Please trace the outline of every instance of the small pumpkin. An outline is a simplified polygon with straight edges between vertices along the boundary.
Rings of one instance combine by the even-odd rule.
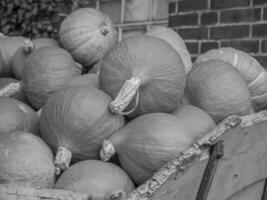
[[[7,132],[11,132],[17,130],[23,131],[30,132],[34,134],[39,134],[39,119],[36,113],[32,108],[18,100],[6,97],[0,97],[0,119],[1,117],[0,124],[0,133]]]
[[[3,88],[12,83],[18,83],[20,82],[16,79],[7,77],[2,77],[4,78],[0,78],[0,89]],[[30,104],[26,96],[22,90],[20,91],[19,92],[9,97],[17,99],[29,105]]]
[[[95,9],[91,8],[81,8],[76,10],[70,14],[65,18],[61,24],[59,33],[60,41],[63,47],[70,52],[74,59],[85,67],[89,67],[101,60],[104,55],[117,41],[117,32],[113,23],[109,17],[101,12]]]
[[[247,53],[237,49],[230,47],[222,47],[224,48],[214,49],[210,50],[203,54],[198,57],[195,62],[198,64],[210,60],[221,60],[231,64],[240,72],[242,76],[245,80],[247,84],[252,97],[252,105],[255,111],[258,111],[266,106],[267,106],[267,73],[266,71],[257,60]]]
[[[24,44],[24,40],[26,40],[26,37],[16,36],[7,37],[9,36],[2,36],[4,37],[0,37],[0,64],[2,65],[0,68],[1,69],[0,74],[1,77],[12,77],[12,70],[11,63],[15,55],[15,53],[19,47],[20,48]]]
[[[98,159],[102,141],[108,138],[116,131],[124,125],[124,118],[119,115],[113,115],[109,110],[108,106],[111,101],[110,97],[100,90],[94,87],[82,86],[72,86],[68,87],[64,87],[53,94],[42,109],[40,122],[41,136],[51,147],[57,153],[55,163],[58,168],[64,170],[70,165],[71,158],[74,162],[87,159]]]
[[[186,93],[188,99],[191,104],[200,108],[207,112],[214,119],[216,123],[218,123],[225,118],[230,115],[234,114],[241,115],[248,114],[251,109],[251,96],[246,83],[237,69],[236,69],[230,64],[220,60],[211,60],[195,65],[189,73],[187,79]]]
[[[63,173],[55,184],[54,188],[59,189],[63,189],[67,190],[76,191],[89,194],[93,199],[105,200],[110,199],[117,197],[122,194],[126,194],[130,192],[135,188],[131,180],[128,176],[122,169],[117,166],[113,164],[96,160],[85,160],[77,163],[73,165]]]
[[[148,30],[146,34],[150,36],[153,36],[163,40],[167,42],[178,52],[181,57],[184,64],[186,73],[188,73],[192,67],[191,55],[190,54],[186,46],[184,41],[177,32],[176,32],[172,29],[167,27],[155,26]]]
[[[31,40],[33,41],[27,39],[27,40],[24,41],[24,45],[19,48],[18,49],[16,52],[11,64],[12,68],[12,71],[16,79],[17,78],[19,81],[22,77],[24,65],[25,60],[28,55],[33,51],[42,47],[49,46],[55,46],[59,47],[59,45],[57,41],[53,39],[47,38],[38,38],[38,39]]]
[[[182,97],[184,92],[186,77],[184,65],[180,56],[167,42],[152,36],[141,35],[139,36],[133,36],[125,39],[105,55],[101,63],[101,67],[99,75],[100,88],[105,92],[111,96],[113,100],[110,107],[113,112],[125,115],[132,118],[148,113],[157,112],[170,112],[175,109],[177,103]]]
[[[26,186],[30,186],[40,188],[47,188],[51,187],[54,183],[55,179],[55,168],[53,162],[53,156],[52,152],[44,141],[39,138],[39,137],[27,132],[16,131],[9,133],[1,133],[0,136],[0,184],[15,183],[19,183]]]
[[[25,67],[23,71],[23,75],[22,80],[18,83],[13,83],[5,87],[0,90],[0,96],[11,96],[23,90],[33,107],[37,109],[41,108],[45,103],[50,95],[51,94],[58,89],[62,87],[73,78],[81,74],[81,69],[73,60],[71,56],[68,52],[61,48],[53,46],[48,46],[36,50],[27,57],[25,61]]]
[[[139,185],[148,179],[160,168],[170,160],[191,146],[194,140],[193,135],[184,123],[179,121],[178,118],[170,114],[164,113],[150,113],[137,117],[131,121],[114,134],[107,140],[103,142],[102,148],[100,152],[101,159],[105,161],[109,160],[115,153],[117,153],[119,161],[122,167],[135,183]]]

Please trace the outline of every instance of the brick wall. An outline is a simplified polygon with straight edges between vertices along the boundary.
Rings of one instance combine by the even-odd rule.
[[[192,56],[193,61],[196,57],[196,56],[210,49],[230,46],[244,51],[251,54],[253,56],[267,69],[267,0],[171,0],[169,3],[169,26],[178,32],[185,41],[188,48]]]

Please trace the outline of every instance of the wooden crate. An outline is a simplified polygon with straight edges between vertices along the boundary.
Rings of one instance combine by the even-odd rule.
[[[205,136],[199,140],[186,151],[169,162],[150,179],[127,196],[122,194],[110,199],[125,200],[216,200],[267,200],[267,183],[266,185],[267,172],[267,111],[260,111],[262,112],[241,117],[237,116],[230,116]],[[48,189],[37,189],[11,184],[9,185],[0,185],[0,199],[11,200],[41,200],[45,199],[56,200],[98,200],[88,195],[64,190]],[[201,152],[210,147],[211,154],[209,159],[200,159]]]

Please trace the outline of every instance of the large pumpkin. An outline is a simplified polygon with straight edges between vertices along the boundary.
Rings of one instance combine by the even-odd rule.
[[[212,116],[216,123],[220,122],[222,120],[228,116],[232,114],[238,114],[243,115],[248,113],[251,109],[251,97],[245,81],[242,77],[238,70],[234,68],[231,64],[218,60],[208,60],[210,61],[203,62],[193,67],[189,73],[187,79],[187,84],[186,91],[187,97],[190,103],[202,109]]]
[[[113,154],[117,153],[121,165],[128,175],[133,179],[136,184],[141,184],[152,176],[160,168],[173,158],[190,147],[194,141],[193,135],[184,123],[178,120],[178,118],[170,114],[164,113],[152,113],[143,115],[134,119],[127,124],[103,143],[103,147],[100,153],[101,159],[107,161]]]
[[[18,183],[22,184],[26,186],[30,186],[40,188],[48,188],[53,186],[55,178],[55,168],[53,162],[53,156],[52,152],[44,141],[39,138],[39,137],[27,132],[16,131],[9,133],[1,133],[0,136],[0,184],[13,183]]]
[[[27,97],[31,103],[35,108],[41,108],[45,103],[50,95],[51,94],[58,89],[75,77],[81,74],[81,70],[76,64],[69,53],[63,49],[53,46],[48,46],[36,50],[27,57],[25,61],[25,67],[23,71],[22,83],[22,87]]]
[[[117,32],[112,22],[108,16],[97,10],[92,8],[81,8],[68,15],[60,25],[60,30],[59,35],[61,44],[65,49],[69,51],[76,61],[87,67],[91,66],[97,62],[102,59],[103,55],[116,43],[117,39]]]
[[[39,134],[39,119],[36,113],[32,108],[18,100],[6,97],[0,97],[0,134],[4,132],[11,132],[17,130],[23,131],[30,132],[34,134]]]
[[[134,189],[134,185],[126,173],[116,165],[96,160],[88,160],[82,161],[77,163],[73,165],[60,176],[54,187],[54,188],[58,189],[62,189],[76,191],[89,194],[93,199],[103,200],[112,199],[111,196],[116,197],[119,193],[126,194],[130,192]]]
[[[0,76],[3,77],[11,77],[12,75],[12,70],[11,63],[15,55],[15,53],[19,47],[20,48],[24,44],[24,40],[26,40],[26,38],[25,37],[17,36],[7,37],[9,36],[2,36],[4,37],[0,37],[0,65],[2,65],[0,68]]]
[[[94,87],[82,86],[72,86],[68,87],[65,87],[59,90],[50,97],[42,110],[40,122],[41,136],[52,148],[56,152],[57,150],[56,162],[56,166],[64,170],[68,167],[71,157],[73,161],[89,159],[95,159],[99,158],[99,150],[104,139],[109,137],[116,131],[124,125],[124,118],[119,115],[113,115],[109,110],[108,106],[111,101],[110,97],[100,90]],[[62,152],[66,152],[67,157],[61,155]]]
[[[204,62],[208,60],[212,60],[216,59],[225,61],[225,62],[229,63],[239,71],[245,80],[251,93],[252,99],[253,108],[257,111],[267,106],[267,73],[266,71],[255,58],[244,52],[230,47],[225,47],[223,48],[210,50],[203,54],[198,57],[195,62],[198,64]]]
[[[39,39],[29,40],[25,40],[23,46],[20,47],[16,52],[13,59],[11,64],[12,68],[13,75],[19,80],[22,78],[23,70],[24,66],[24,62],[27,56],[33,51],[42,47],[49,46],[59,46],[59,45],[56,40],[48,38],[37,38]]]
[[[186,73],[188,73],[192,67],[191,55],[190,54],[186,46],[184,41],[177,32],[176,33],[173,29],[165,27],[155,26],[148,30],[146,34],[150,36],[153,36],[161,39],[167,42],[178,52],[181,57],[184,64]]]
[[[120,43],[105,55],[101,63],[100,73],[99,76],[100,88],[107,93],[114,99],[110,106],[112,111],[116,113],[127,114],[132,118],[144,114],[154,112],[169,112],[176,108],[177,102],[183,97],[186,76],[183,62],[178,53],[166,42],[155,37],[142,35],[127,38]]]
[[[99,88],[99,83],[98,74],[83,74],[85,75],[78,76],[73,79],[65,85],[66,87],[78,85],[76,86],[83,86]]]

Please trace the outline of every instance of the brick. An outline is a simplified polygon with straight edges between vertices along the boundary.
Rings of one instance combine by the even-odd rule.
[[[185,42],[186,45],[188,50],[190,53],[191,54],[196,54],[200,52],[198,52],[199,46],[199,42]]]
[[[175,27],[183,25],[197,25],[198,21],[198,14],[196,13],[192,14],[186,14],[180,15],[180,14],[172,16],[169,16],[169,26],[171,27]]]
[[[213,39],[226,39],[239,38],[243,38],[249,36],[249,25],[235,25],[231,26],[226,26],[216,27],[212,27],[210,31],[210,38]]]
[[[267,51],[267,40],[262,40],[261,46],[262,50],[261,48],[262,52],[266,53]]]
[[[259,8],[255,9],[238,9],[223,11],[221,13],[220,21],[224,23],[244,22],[252,22],[260,20],[261,16],[261,9]]]
[[[219,46],[218,42],[201,42],[201,50],[200,48],[201,52],[202,53],[203,53],[211,49],[217,49]]]
[[[201,24],[204,25],[216,24],[218,21],[218,17],[217,12],[208,12],[206,13],[202,13],[201,18]]]
[[[172,14],[176,12],[176,8],[177,2],[171,2],[169,3],[168,12],[170,14]]]
[[[208,37],[208,28],[204,27],[200,27],[198,28],[180,28],[178,31],[179,35],[184,39],[207,39]]]
[[[244,51],[248,53],[255,53],[259,52],[259,41],[257,40],[230,40],[228,41],[222,41],[221,44],[222,47],[231,47]]]
[[[263,18],[265,20],[267,20],[267,6],[265,9],[264,7],[264,11]]]
[[[190,11],[203,10],[208,8],[208,0],[181,0],[183,1],[178,1],[178,12]]]
[[[253,4],[256,5],[267,4],[267,1],[265,0],[253,0]]]
[[[259,61],[260,64],[266,69],[267,69],[267,55],[258,55],[254,56],[255,60],[256,58],[258,62]]]
[[[266,37],[267,35],[267,23],[263,23],[265,24],[258,24],[252,25],[252,33],[253,37]]]
[[[211,9],[215,9],[230,8],[238,7],[249,6],[250,4],[250,0],[211,0]]]

